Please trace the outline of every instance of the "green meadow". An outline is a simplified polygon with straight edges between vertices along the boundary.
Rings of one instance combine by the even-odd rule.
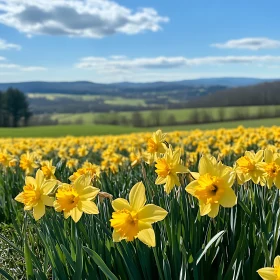
[[[248,120],[243,120],[231,122],[220,122],[205,124],[194,125],[166,126],[159,127],[141,128],[136,128],[127,126],[101,125],[86,124],[80,125],[68,125],[46,126],[31,127],[13,128],[0,128],[0,137],[62,137],[67,135],[76,136],[115,135],[131,133],[137,132],[154,131],[159,128],[167,132],[170,131],[181,131],[199,129],[205,130],[210,129],[229,128],[233,128],[239,125],[243,125],[245,127],[257,127],[262,126],[269,127],[280,124],[280,118],[272,118],[270,119]]]

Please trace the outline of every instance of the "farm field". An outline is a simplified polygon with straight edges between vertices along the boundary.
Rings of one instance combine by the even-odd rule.
[[[138,98],[133,99],[125,98],[117,96],[116,97],[112,96],[96,95],[74,95],[70,94],[52,93],[28,93],[27,95],[29,99],[40,98],[45,98],[49,100],[53,101],[57,99],[65,99],[63,98],[71,99],[77,101],[93,101],[99,99],[103,100],[105,104],[122,105],[127,105],[127,106],[131,105],[136,106],[134,105],[146,107],[146,103],[144,99],[136,99]]]
[[[136,128],[128,126],[104,125],[97,125],[84,124],[80,125],[68,125],[46,126],[31,127],[11,128],[0,128],[0,138],[7,137],[61,137],[69,135],[74,136],[87,136],[110,135],[115,135],[122,134],[145,131],[152,131],[156,129],[155,127],[149,128]],[[229,122],[219,122],[206,124],[190,125],[166,126],[162,126],[157,128],[162,128],[166,131],[181,131],[199,129],[203,130],[210,129],[229,128],[233,128],[241,125],[245,127],[254,127],[263,126],[268,127],[280,124],[280,118],[272,118],[270,119],[248,120],[244,120]]]
[[[239,127],[230,129],[177,131],[166,134],[160,130],[122,135],[81,137],[0,139],[0,257],[1,261],[0,274],[6,279],[109,279],[113,280],[146,279],[223,279],[227,280],[238,279],[257,279],[268,271],[275,273],[272,267],[275,257],[280,254],[279,236],[280,204],[279,190],[280,186],[280,126],[248,128]]]
[[[212,118],[212,121],[220,120],[222,118],[226,120],[236,117],[251,118],[249,117],[255,118],[260,115],[267,116],[272,115],[280,111],[280,105],[274,105],[272,106],[259,106],[237,107],[211,108],[180,109],[175,109],[161,110],[157,111],[162,123],[167,123],[170,116],[174,117],[175,121],[180,122],[194,120],[192,119],[197,118],[200,122],[205,115],[206,112],[208,117]],[[68,114],[55,114],[51,115],[51,119],[56,120],[61,124],[66,122],[74,123],[79,120],[85,123],[93,123],[99,120],[113,120],[117,118],[125,117],[130,121],[134,112],[116,112],[114,113],[90,113]],[[139,111],[147,124],[151,118],[151,114],[153,111],[149,110]]]

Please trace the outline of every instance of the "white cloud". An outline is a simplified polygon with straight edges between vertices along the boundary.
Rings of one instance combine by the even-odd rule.
[[[1,64],[0,65],[0,69],[13,69],[19,71],[29,72],[36,71],[45,71],[48,69],[44,67],[32,66],[22,66],[17,64],[7,63],[3,63]],[[2,72],[1,73],[2,75]]]
[[[0,61],[6,60],[6,58],[5,57],[1,57],[0,55]]]
[[[157,11],[152,8],[140,8],[134,11],[109,0],[36,0],[0,0],[0,23],[14,28],[30,36],[39,34],[58,35],[64,35],[78,37],[84,37],[99,38],[117,33],[132,34],[136,34],[145,31],[151,31],[155,32],[161,29],[160,23],[169,22],[169,18],[160,16]]]
[[[103,57],[86,57],[81,59],[75,66],[76,68],[85,69],[89,69],[94,70],[98,72],[117,72],[121,71],[125,72],[138,69],[166,69],[197,66],[204,65],[212,65],[235,64],[241,64],[264,63],[268,63],[273,62],[274,64],[278,62],[280,63],[280,56],[268,56],[219,56],[215,57],[213,56],[193,58],[179,57],[166,57],[144,58],[123,58],[115,59],[111,57],[107,58]]]
[[[267,49],[271,49],[280,48],[280,41],[267,38],[241,38],[243,39],[231,40],[230,40],[224,43],[217,43],[210,45],[213,47],[225,49],[245,49],[254,50]]]
[[[6,42],[6,40],[2,39],[0,39],[0,50],[7,50],[12,49],[19,50],[21,49],[21,45],[20,47],[19,45]]]

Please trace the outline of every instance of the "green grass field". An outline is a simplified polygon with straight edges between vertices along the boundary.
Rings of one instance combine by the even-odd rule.
[[[78,101],[93,101],[98,99],[102,99],[103,100],[105,104],[116,105],[137,106],[141,106],[146,107],[146,103],[144,99],[132,99],[112,96],[96,95],[74,95],[70,94],[52,93],[28,93],[27,95],[30,99],[39,98],[45,98],[49,100],[53,101],[59,98],[65,98],[72,99]]]
[[[86,124],[82,125],[69,125],[47,126],[34,127],[16,128],[0,128],[0,137],[61,137],[69,135],[76,136],[83,136],[106,135],[114,135],[131,133],[136,132],[155,131],[157,127],[149,128],[139,128],[119,126],[107,125],[93,125]],[[167,126],[159,127],[160,128],[167,132],[170,131],[183,130],[204,129],[234,128],[239,125],[243,125],[245,127],[257,127],[262,126],[269,127],[275,125],[280,124],[280,118],[272,118],[274,119],[269,119],[251,120],[228,122],[194,125],[172,126]]]
[[[189,120],[194,116],[192,115],[197,115],[199,119],[206,113],[211,116],[213,121],[220,119],[222,113],[224,116],[222,117],[226,120],[232,119],[236,114],[245,115],[249,117],[256,117],[261,111],[265,115],[272,114],[280,110],[280,106],[259,106],[237,107],[214,108],[206,108],[184,109],[180,109],[158,110],[163,123],[167,121],[167,120],[172,114],[177,122],[181,122]],[[51,118],[58,121],[61,125],[65,122],[70,122],[74,124],[77,120],[82,120],[86,124],[91,124],[95,121],[99,119],[106,120],[124,116],[130,121],[133,112],[119,112],[117,113],[91,113],[69,114],[53,114]],[[139,111],[142,115],[146,122],[148,122],[152,111],[148,110],[144,111]]]

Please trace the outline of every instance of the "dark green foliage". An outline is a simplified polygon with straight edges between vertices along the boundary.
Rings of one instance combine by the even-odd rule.
[[[8,90],[4,92],[0,92],[0,126],[9,127],[9,126],[14,127],[18,127],[19,125],[20,120],[23,119],[23,125],[27,125],[28,120],[31,116],[32,114],[29,110],[29,105],[26,97],[25,94],[17,89],[9,88]]]

